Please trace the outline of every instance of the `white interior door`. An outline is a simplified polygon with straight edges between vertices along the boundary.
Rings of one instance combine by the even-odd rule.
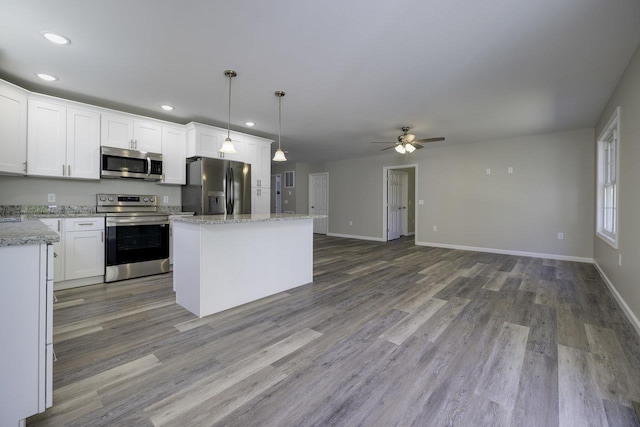
[[[391,240],[398,239],[401,234],[401,227],[402,177],[400,172],[393,170],[388,170],[387,177],[387,240]]]
[[[312,215],[326,215],[327,217],[314,219],[313,232],[319,234],[327,234],[328,231],[328,173],[309,174],[309,213]]]
[[[401,235],[406,236],[408,235],[408,173],[404,172],[398,171],[401,177],[401,213],[400,217],[401,223]]]

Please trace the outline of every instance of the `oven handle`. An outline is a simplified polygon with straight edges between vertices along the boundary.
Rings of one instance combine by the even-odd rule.
[[[106,222],[106,226],[126,226],[149,225],[169,225],[169,221],[166,217],[154,219],[147,218],[133,218],[111,217],[107,217]]]

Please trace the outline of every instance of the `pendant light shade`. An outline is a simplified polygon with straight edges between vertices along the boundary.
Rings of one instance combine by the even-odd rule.
[[[405,149],[407,153],[411,153],[415,151],[417,149],[411,144],[406,144],[405,147]]]
[[[395,146],[395,150],[399,153],[401,154],[405,154],[406,151],[404,146],[401,144],[399,144]]]
[[[231,82],[232,78],[237,76],[236,72],[232,70],[225,70],[224,74],[229,78],[229,88],[228,111],[228,135],[219,151],[219,152],[229,154],[233,154],[237,152],[230,137],[230,126],[231,104]]]
[[[285,92],[281,91],[276,91],[275,94],[278,98],[279,110],[279,125],[278,144],[278,148],[274,155],[272,160],[278,162],[286,161],[287,160],[284,152],[281,148],[281,101],[283,96],[285,96]]]

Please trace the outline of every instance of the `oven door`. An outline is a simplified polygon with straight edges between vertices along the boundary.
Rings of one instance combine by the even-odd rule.
[[[167,216],[159,217],[107,217],[106,224],[106,267],[105,282],[167,272],[169,263],[169,222]]]

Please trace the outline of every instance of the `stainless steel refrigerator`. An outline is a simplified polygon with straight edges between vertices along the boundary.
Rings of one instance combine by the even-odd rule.
[[[251,165],[245,163],[220,159],[196,157],[187,159],[187,183],[182,188],[182,210],[186,212],[193,212],[197,215],[237,214],[251,214]]]

